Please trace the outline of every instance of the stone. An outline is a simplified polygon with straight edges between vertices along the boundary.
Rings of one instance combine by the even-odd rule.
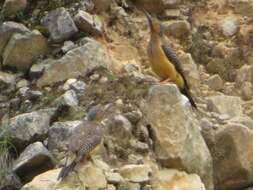
[[[29,83],[26,79],[22,79],[19,81],[18,82],[16,85],[16,86],[18,89],[23,87],[27,87],[29,84]]]
[[[166,9],[164,12],[163,17],[167,19],[176,19],[174,18],[178,19],[180,17],[180,13],[181,14],[179,9]]]
[[[47,68],[41,78],[37,82],[37,87],[42,87],[48,85],[52,85],[58,82],[64,81],[71,78],[77,78],[84,75],[89,71],[99,66],[101,66],[112,69],[112,65],[114,62],[110,56],[102,46],[102,45],[94,40],[90,39],[89,41],[82,46],[71,50],[60,59],[58,60],[54,60],[50,62],[51,67]]]
[[[216,91],[224,89],[223,88],[223,81],[219,75],[218,74],[214,74],[216,75],[213,75],[204,82],[209,86],[210,90],[211,89]]]
[[[49,151],[44,146],[41,142],[36,142],[32,144],[31,144],[23,151],[15,162],[13,167],[13,171],[24,181],[31,179],[37,175],[54,167],[54,163],[53,158]]]
[[[101,12],[107,11],[109,9],[112,2],[112,0],[93,0],[94,6],[95,11],[100,13]]]
[[[76,79],[72,78],[74,79],[69,79],[65,82],[63,86],[63,90],[69,90],[70,89],[70,85],[76,82],[78,80]]]
[[[78,106],[79,102],[76,94],[74,90],[69,90],[65,92],[65,93],[55,100],[54,105],[56,105],[56,107],[64,109],[64,108],[68,108],[76,106]]]
[[[33,63],[34,59],[41,55],[44,55],[47,51],[47,43],[46,39],[42,36],[40,32],[36,30],[32,32],[21,34],[17,33],[13,35],[5,48],[3,55],[3,65],[11,67],[15,67],[16,69],[21,70],[27,71],[31,66]]]
[[[2,56],[4,49],[11,37],[14,33],[24,33],[29,32],[29,29],[22,24],[10,21],[6,22],[5,22],[0,25],[0,57]]]
[[[15,86],[16,78],[16,76],[12,74],[8,73],[7,73],[0,71],[0,90],[3,90],[10,87],[11,86]]]
[[[208,109],[213,112],[216,112],[220,114],[226,114],[232,117],[242,115],[243,112],[242,107],[242,99],[241,101],[240,97],[223,95],[222,95],[218,95],[214,96],[211,96],[207,98]]]
[[[187,171],[189,173],[195,173],[199,175],[206,186],[208,190],[213,190],[213,180],[212,159],[210,153],[200,132],[198,119],[197,121],[193,115],[191,108],[188,103],[190,103],[181,94],[175,84],[169,84],[167,85],[155,85],[150,88],[148,94],[146,101],[142,108],[145,114],[147,123],[150,125],[154,138],[154,150],[157,158],[163,166]]]
[[[249,82],[244,82],[241,87],[241,95],[242,99],[247,101],[252,99],[253,97],[253,84]]]
[[[154,179],[157,180],[153,183],[159,183],[159,184],[155,186],[160,186],[161,189],[168,190],[176,189],[179,190],[206,190],[205,186],[198,175],[194,174],[188,174],[184,172],[179,171],[174,169],[164,169],[159,171],[158,172],[157,177]]]
[[[118,186],[118,188],[116,189],[121,190],[140,190],[141,188],[140,184],[136,183],[126,182],[121,182]]]
[[[235,82],[236,82],[236,86],[239,87],[240,87],[245,83],[243,82],[248,82],[253,83],[253,66],[251,65],[245,65],[243,66],[239,69],[237,70]]]
[[[90,15],[89,13],[80,10],[77,14],[74,19],[75,23],[79,30],[84,32],[94,34],[94,35],[101,34],[103,29],[103,24],[99,18],[99,17],[95,15]]]
[[[220,29],[222,32],[224,36],[229,37],[233,36],[235,33],[236,35],[236,33],[238,29],[238,25],[236,19],[237,18],[231,17],[227,17],[225,18],[220,21],[219,22],[218,24]]]
[[[228,0],[228,2],[227,3],[234,8],[235,12],[244,16],[251,17],[253,17],[253,2],[250,0]]]
[[[165,27],[165,33],[167,36],[171,36],[171,35],[177,38],[186,38],[190,35],[191,29],[191,27],[189,23],[185,20],[177,20],[173,21],[169,21],[163,22],[163,23]]]
[[[0,129],[0,140],[4,137],[8,136],[11,143],[15,146],[17,150],[19,150],[23,148],[27,145],[34,142],[38,141],[43,140],[46,138],[50,125],[51,119],[55,116],[56,112],[56,109],[52,108],[50,109],[44,109],[28,113],[21,114],[14,117],[10,119],[9,123],[4,124]]]
[[[65,156],[60,155],[59,152],[63,152],[67,150],[68,149],[67,147],[69,140],[69,138],[72,132],[77,126],[81,124],[81,121],[70,121],[66,122],[55,122],[50,128],[48,134],[48,147],[49,151],[53,153],[53,155],[59,159],[59,160],[63,158]],[[62,143],[59,143],[60,142]]]
[[[151,173],[152,175],[152,170],[150,166],[146,165],[125,165],[119,169],[119,172],[127,181],[137,183],[148,182],[150,179]]]
[[[0,188],[2,190],[14,190],[19,189],[23,186],[22,185],[20,178],[14,173],[11,173],[7,175],[7,177],[6,175],[2,181],[2,179],[1,177]]]
[[[4,15],[4,16],[8,17],[12,16],[15,17],[17,15],[26,8],[27,4],[27,0],[5,0],[2,11]]]
[[[162,0],[162,2],[166,9],[167,8],[173,8],[178,7],[178,6],[181,2],[181,0]]]
[[[251,183],[253,179],[253,156],[252,158],[253,150],[247,147],[253,147],[253,131],[246,127],[242,125],[233,126],[229,124],[217,133],[215,137],[215,150],[212,154],[214,161],[214,167],[216,180],[217,184],[217,188],[221,190],[230,189],[241,189]]]
[[[253,119],[245,115],[241,116],[234,117],[227,121],[227,124],[232,125],[237,124],[242,125],[249,128],[249,129],[253,130]]]
[[[75,47],[75,44],[71,41],[65,41],[63,47],[61,49],[63,53],[66,53],[72,49],[76,48]]]
[[[55,188],[58,182],[57,178],[60,171],[60,169],[53,169],[55,170],[50,170],[37,176],[30,182],[24,185],[21,189],[22,190],[56,190],[56,188]]]
[[[61,42],[68,39],[76,33],[78,32],[78,30],[68,11],[64,8],[63,7],[59,8],[56,8],[58,9],[49,12],[41,21],[44,26],[47,27],[47,28],[50,33],[50,38],[55,42]]]
[[[42,63],[37,64],[33,64],[30,69],[29,75],[32,79],[37,78],[39,78],[43,73],[45,69],[49,67],[49,65],[45,63],[47,61],[43,61]]]
[[[111,184],[118,184],[123,181],[124,181],[124,178],[118,173],[109,172],[105,172],[106,180]]]
[[[142,117],[143,116],[141,111],[139,110],[134,110],[136,111],[129,112],[123,115],[131,122],[131,123],[135,125],[136,124],[139,122]]]
[[[74,90],[79,93],[83,93],[84,92],[86,88],[86,84],[82,81],[77,81],[75,82],[71,84],[70,83],[70,88]]]
[[[112,140],[116,143],[126,147],[127,146],[129,145],[129,139],[131,139],[132,135],[132,131],[133,127],[129,120],[124,117],[125,116],[119,115],[115,115],[108,118],[108,119],[104,121],[104,123],[106,130],[106,135],[107,135],[114,139]]]

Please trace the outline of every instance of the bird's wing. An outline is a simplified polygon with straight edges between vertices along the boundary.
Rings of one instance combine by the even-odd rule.
[[[184,81],[185,85],[185,86],[188,90],[189,87],[185,77],[183,71],[181,67],[181,62],[180,62],[172,48],[168,45],[163,43],[162,46],[162,48],[165,54],[168,59],[174,66],[177,71],[182,77]]]

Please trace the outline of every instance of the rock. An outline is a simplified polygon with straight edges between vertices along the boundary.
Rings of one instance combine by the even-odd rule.
[[[204,82],[209,86],[210,89],[218,91],[218,90],[222,90],[223,86],[223,81],[219,75],[218,74],[214,74],[216,75],[213,75]]]
[[[167,8],[173,8],[178,7],[178,6],[181,2],[181,0],[162,0],[162,2],[166,9]]]
[[[236,79],[235,78],[236,85],[237,87],[241,87],[244,83],[244,82],[248,82],[253,83],[253,66],[251,65],[245,65],[243,66],[239,69],[237,70]]]
[[[106,190],[116,190],[116,187],[114,185],[108,184],[106,188]]]
[[[3,90],[10,87],[10,86],[14,87],[15,86],[16,76],[12,74],[8,73],[7,73],[0,71],[0,90]]]
[[[152,169],[147,165],[126,165],[119,169],[119,173],[128,181],[130,182],[139,183],[146,182],[150,180],[150,177],[152,173]]]
[[[95,11],[100,13],[101,12],[107,11],[109,8],[112,2],[111,0],[93,0],[94,6]]]
[[[233,116],[237,116],[242,115],[243,112],[242,107],[242,99],[241,101],[240,97],[232,96],[221,95],[218,95],[216,96],[212,96],[207,98],[208,109],[213,112],[216,112],[220,114],[226,114],[233,117]]]
[[[185,20],[176,20],[174,21],[167,21],[163,23],[165,27],[165,33],[167,36],[171,36],[171,35],[177,38],[186,38],[190,35],[191,29],[191,27],[189,23]]]
[[[236,127],[232,125],[227,125],[224,129],[219,131],[215,138],[215,152],[211,153],[214,159],[214,170],[216,171],[215,175],[217,183],[217,188],[222,190],[229,189],[240,189],[252,183],[253,177],[253,158],[251,155],[253,154],[253,150],[247,147],[253,147],[253,131],[246,127],[242,125]]]
[[[45,63],[49,60],[45,60],[47,61],[43,61],[43,62],[38,64],[34,64],[31,66],[29,75],[32,79],[35,78],[39,78],[43,73],[45,69],[49,67],[49,65]]]
[[[79,102],[76,94],[74,90],[69,90],[67,91],[63,94],[63,95],[56,99],[56,102],[55,100],[54,105],[56,105],[56,107],[64,109],[64,108],[68,108],[76,106],[78,106]]]
[[[9,123],[3,125],[0,129],[0,140],[4,137],[8,136],[10,141],[16,148],[18,150],[23,148],[30,143],[36,142],[37,141],[44,140],[46,137],[48,132],[51,119],[55,116],[56,110],[57,109],[44,109],[40,110],[28,113],[21,114],[14,117],[10,119]]]
[[[2,13],[3,11],[4,16],[8,17],[12,16],[14,17],[26,8],[27,4],[27,0],[5,0],[3,7]]]
[[[48,13],[42,20],[42,24],[46,27],[47,27],[50,33],[50,35],[51,39],[55,42],[61,42],[68,39],[76,33],[78,32],[78,30],[75,24],[70,15],[66,9],[62,7],[63,8],[59,8]]]
[[[135,125],[136,124],[139,122],[142,117],[142,112],[140,110],[136,110],[136,111],[129,112],[123,115],[131,122],[131,123]]]
[[[253,84],[249,82],[244,82],[241,87],[241,95],[242,99],[248,101],[246,100],[251,100],[253,97]]]
[[[176,19],[174,18],[178,19],[180,16],[180,10],[178,9],[167,9],[164,11],[163,18],[168,19]]]
[[[249,128],[249,129],[253,130],[253,119],[249,118],[251,117],[245,116],[236,116],[238,117],[233,117],[233,118],[227,121],[227,123],[231,125],[238,124],[244,125],[244,126]]]
[[[183,97],[175,85],[155,85],[149,90],[148,97],[145,104],[142,109],[146,116],[147,121],[152,130],[154,139],[154,150],[158,160],[166,167],[182,169],[190,173],[195,173],[199,175],[209,190],[213,189],[213,180],[212,159],[208,149],[201,135],[198,122],[193,115],[191,109],[186,102],[184,96]]]
[[[35,177],[33,180],[22,187],[21,190],[56,190],[55,186],[56,186],[58,182],[57,178],[60,171],[60,169],[56,169],[54,170],[50,170]]]
[[[228,2],[227,3],[234,8],[235,12],[244,16],[253,17],[253,2],[250,0],[228,0]]]
[[[95,15],[90,15],[89,13],[80,10],[77,15],[76,15],[74,19],[75,23],[79,30],[80,30],[87,33],[96,34],[94,35],[101,34],[103,31],[103,25],[100,19]]]
[[[39,31],[33,30],[35,31],[27,33],[21,34],[17,33],[13,35],[5,48],[3,55],[3,65],[7,66],[14,67],[20,70],[28,70],[31,66],[32,65],[35,58],[46,53],[47,49],[47,43],[45,38],[43,37]]]
[[[76,82],[78,80],[76,79],[69,79],[64,83],[63,88],[63,90],[69,90],[70,89],[70,85]]]
[[[27,28],[22,24],[10,21],[6,22],[4,22],[4,23],[0,25],[0,57],[1,57],[5,47],[13,34],[16,33],[24,33],[29,32],[29,29]]]
[[[23,87],[27,87],[29,84],[29,82],[25,79],[23,79],[19,81],[18,82],[16,85],[16,86],[18,89]]]
[[[106,180],[111,184],[118,184],[123,181],[124,181],[124,178],[118,173],[109,172],[105,172]]]
[[[83,93],[84,92],[86,88],[86,84],[82,81],[77,81],[75,82],[71,84],[70,83],[70,88],[74,90],[79,93]]]
[[[61,49],[63,53],[66,53],[72,49],[76,48],[75,47],[75,44],[71,41],[65,41],[63,47]]]
[[[118,186],[118,188],[116,189],[121,190],[140,190],[141,188],[140,184],[136,183],[126,182],[121,182]]]
[[[18,159],[15,162],[14,166],[13,167],[13,171],[23,180],[21,181],[26,181],[43,172],[53,168],[54,167],[54,163],[52,155],[50,153],[44,146],[41,142],[36,142],[32,144],[26,147],[26,148],[20,155]]]
[[[3,190],[13,190],[20,189],[22,186],[22,184],[19,177],[16,174],[12,173],[10,174],[6,176],[5,176],[3,180],[1,180],[0,185],[0,189]]]
[[[99,43],[94,40],[90,39],[87,43],[80,47],[69,51],[68,53],[58,60],[51,61],[51,67],[46,69],[44,73],[37,83],[38,86],[41,87],[54,84],[58,82],[64,81],[71,78],[76,78],[79,76],[84,75],[89,71],[99,66],[108,67],[112,66],[113,61],[109,55],[103,47]]]
[[[113,138],[114,143],[116,143],[126,147],[129,145],[129,141],[132,137],[132,131],[133,127],[131,123],[125,117],[121,115],[115,115],[108,118],[108,119],[104,121],[104,123],[106,130],[106,134],[112,138]]]
[[[81,124],[81,121],[69,121],[67,122],[55,122],[50,128],[48,134],[48,147],[49,151],[53,153],[53,155],[59,159],[59,160],[63,158],[64,156],[59,155],[59,152],[62,152],[67,150],[67,145],[69,141],[69,138],[73,130],[80,124]],[[60,142],[62,143],[59,143]]]
[[[168,190],[172,189],[183,190],[204,190],[206,189],[199,176],[195,174],[188,174],[184,172],[181,172],[177,170],[171,169],[162,169],[164,170],[160,170],[157,175],[157,179],[155,178],[156,181],[153,183],[159,183],[158,186],[160,186],[161,189]]]
[[[237,31],[238,29],[238,27],[236,19],[232,17],[227,17],[223,19],[219,22],[219,24],[218,25],[224,36],[229,37],[233,36]]]

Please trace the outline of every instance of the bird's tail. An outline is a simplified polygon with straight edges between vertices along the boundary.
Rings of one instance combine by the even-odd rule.
[[[72,171],[73,171],[74,167],[76,166],[76,162],[74,160],[72,163],[67,166],[64,166],[61,170],[58,176],[57,180],[63,179],[62,180]]]
[[[196,109],[197,109],[197,106],[192,97],[188,89],[186,88],[185,87],[182,91],[183,94],[186,95],[190,102],[192,106]]]

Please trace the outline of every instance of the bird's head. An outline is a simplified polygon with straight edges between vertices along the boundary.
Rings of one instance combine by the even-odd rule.
[[[157,19],[151,17],[151,16],[144,8],[143,11],[145,15],[147,18],[151,34],[153,33],[154,35],[154,33],[160,35],[162,37],[164,34],[164,26],[161,24],[160,23]]]

